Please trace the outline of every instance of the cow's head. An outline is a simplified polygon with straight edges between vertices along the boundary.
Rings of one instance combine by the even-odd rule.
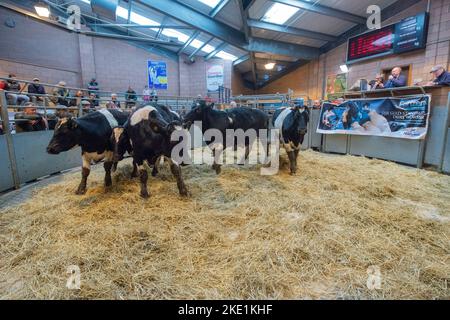
[[[294,116],[295,122],[294,120],[295,126],[295,130],[302,136],[303,136],[307,133],[307,129],[309,120],[309,109],[305,107],[301,106],[297,107],[294,107],[293,112],[294,112]]]
[[[78,144],[78,124],[75,119],[69,117],[67,118],[63,118],[59,120],[55,127],[54,133],[52,138],[47,147],[47,152],[50,154],[58,154],[62,152],[70,150]]]
[[[183,123],[184,127],[189,129],[192,124],[196,121],[200,121],[203,120],[203,116],[206,111],[213,108],[214,104],[215,103],[207,104],[205,100],[197,100],[192,106],[190,112],[189,112],[184,116]]]

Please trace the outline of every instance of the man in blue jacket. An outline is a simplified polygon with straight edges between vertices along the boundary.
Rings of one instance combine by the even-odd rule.
[[[429,83],[428,84],[428,85],[433,86],[433,85],[444,86],[450,86],[450,73],[446,71],[444,67],[440,65],[433,67],[430,72],[431,73],[433,74],[434,78],[434,80]]]
[[[388,81],[384,84],[383,88],[390,88],[405,87],[407,84],[407,80],[405,76],[401,74],[402,70],[400,67],[396,67],[392,69],[391,76],[390,76]]]

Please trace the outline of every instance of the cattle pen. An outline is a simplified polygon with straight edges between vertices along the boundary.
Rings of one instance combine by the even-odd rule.
[[[79,173],[72,172],[45,186],[33,189],[20,205],[4,205],[1,217],[1,294],[2,298],[89,299],[337,299],[448,299],[448,263],[450,211],[450,177],[388,162],[360,157],[323,154],[309,150],[300,153],[299,175],[288,175],[286,154],[282,154],[280,174],[273,176],[261,176],[255,166],[226,166],[219,177],[208,165],[183,167],[185,180],[193,195],[188,199],[180,198],[169,171],[163,166],[159,177],[150,180],[151,198],[147,201],[139,197],[137,181],[129,180],[130,162],[121,164],[115,176],[112,189],[105,193],[102,183],[102,168],[95,169],[87,194],[82,196],[74,195]],[[77,265],[81,270],[81,290],[66,290],[67,266]],[[380,272],[382,290],[372,290],[367,286],[368,272]]]
[[[364,308],[363,314],[385,313],[374,300],[426,300],[450,301],[450,0],[1,0],[0,5],[0,300],[140,300],[147,314],[159,313],[180,319],[255,318],[259,319],[299,317],[310,304],[315,314],[332,311],[326,300],[352,300],[344,315],[359,314],[353,308],[357,301],[370,300],[375,308]]]

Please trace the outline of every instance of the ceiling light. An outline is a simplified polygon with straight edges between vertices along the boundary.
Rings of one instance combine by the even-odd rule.
[[[44,17],[48,18],[50,15],[50,11],[48,5],[42,2],[38,2],[34,7],[37,13],[40,17]]]
[[[274,68],[276,64],[273,62],[265,64],[265,69],[268,70],[272,70]]]
[[[349,69],[347,65],[345,64],[341,65],[340,66],[340,70],[344,73],[348,73],[349,71]]]

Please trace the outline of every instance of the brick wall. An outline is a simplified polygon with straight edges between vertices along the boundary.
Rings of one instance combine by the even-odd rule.
[[[391,68],[397,65],[411,65],[412,81],[421,79],[426,81],[431,79],[429,71],[433,65],[441,64],[449,68],[450,44],[450,0],[432,0],[430,11],[430,25],[426,49],[399,55],[393,55],[357,63],[351,65],[348,75],[348,87],[361,78],[371,79],[383,69]],[[258,91],[258,93],[264,93],[287,92],[288,88],[293,89],[295,93],[307,93],[313,99],[322,97],[323,81],[328,75],[340,73],[339,66],[346,61],[346,44],[343,44],[319,58],[281,78]],[[402,19],[426,11],[428,1],[424,0],[382,23],[385,25],[395,23]]]
[[[155,55],[147,51],[120,40],[100,38],[95,38],[68,32],[59,28],[43,23],[6,9],[0,8],[0,76],[5,76],[9,73],[15,73],[19,78],[28,79],[39,77],[43,83],[56,83],[62,80],[66,81],[68,86],[85,87],[92,77],[96,77],[102,91],[124,92],[130,84],[139,94],[147,82],[147,60],[165,61],[167,65],[168,79],[168,90],[160,90],[158,95],[172,95],[195,96],[199,94],[205,95],[207,91],[206,86],[206,69],[215,64],[221,64],[224,68],[224,85],[231,89],[232,79],[232,62],[219,59],[212,59],[205,61],[198,57],[196,62],[189,65],[184,62],[184,57],[180,57],[179,61],[173,60]],[[6,18],[12,18],[15,22],[15,28],[8,28],[5,24]]]

